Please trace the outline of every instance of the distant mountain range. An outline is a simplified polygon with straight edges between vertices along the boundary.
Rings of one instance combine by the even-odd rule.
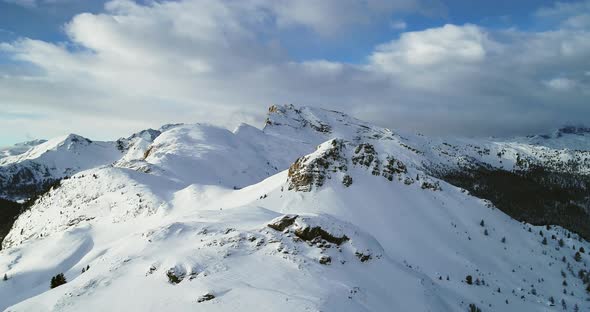
[[[0,230],[0,277],[6,272],[7,280],[0,283],[0,308],[15,311],[193,310],[222,311],[467,311],[558,311],[590,308],[588,271],[590,222],[590,128],[566,126],[552,134],[506,139],[434,138],[376,126],[339,112],[310,107],[270,106],[263,130],[243,123],[233,131],[206,124],[176,124],[145,130],[113,142],[98,142],[74,134],[46,141],[36,141],[0,151]],[[69,283],[49,289],[51,278],[62,272]]]

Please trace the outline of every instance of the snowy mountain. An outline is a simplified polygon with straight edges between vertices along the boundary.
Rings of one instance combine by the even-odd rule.
[[[15,144],[12,146],[4,147],[0,147],[0,158],[22,154],[34,147],[38,145],[46,142],[48,140],[39,139],[37,140],[33,140],[25,142]]]
[[[562,149],[583,150],[587,151],[590,150],[590,127],[572,126],[567,126],[557,130],[550,134],[534,135],[528,136],[524,138],[520,138],[519,141],[530,144],[544,146],[556,149]]]
[[[22,199],[42,190],[57,180],[83,170],[110,163],[121,157],[121,153],[113,142],[95,142],[77,135],[71,134],[66,136],[53,139],[32,148],[21,154],[0,159],[0,196],[7,198]]]
[[[62,179],[23,210],[4,239],[0,253],[0,276],[6,273],[6,281],[0,281],[0,308],[9,311],[157,311],[166,310],[249,311],[462,311],[558,311],[590,308],[587,290],[590,279],[586,265],[590,259],[588,243],[590,152],[576,148],[558,149],[515,140],[434,139],[375,126],[338,112],[288,105],[271,107],[263,130],[243,123],[233,131],[206,124],[169,125],[157,130],[147,130],[115,142],[95,142],[75,136],[48,141],[23,154],[0,159],[0,172],[31,171],[15,182],[0,184],[1,194],[18,194],[22,186],[37,185],[46,169],[49,179]],[[50,289],[50,280],[62,272],[68,283]]]

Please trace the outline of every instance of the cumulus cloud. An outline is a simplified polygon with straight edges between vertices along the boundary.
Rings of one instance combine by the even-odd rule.
[[[9,112],[35,112],[44,116],[44,122],[19,122],[23,131],[38,136],[75,132],[97,138],[125,135],[131,131],[168,122],[206,121],[230,127],[242,121],[261,125],[266,106],[275,103],[293,103],[342,110],[393,128],[404,128],[434,134],[504,135],[539,131],[570,122],[581,123],[588,122],[590,37],[589,29],[565,27],[563,23],[547,31],[527,32],[513,29],[491,30],[475,25],[445,25],[420,31],[402,33],[399,37],[375,47],[363,64],[349,64],[327,59],[293,60],[284,48],[287,33],[299,30],[320,39],[380,20],[388,21],[395,12],[408,11],[428,13],[423,7],[424,1],[347,0],[339,1],[212,1],[190,0],[141,4],[128,0],[115,0],[108,3],[103,14],[79,14],[63,27],[69,40],[59,44],[25,38],[0,44],[0,52],[16,61],[19,70],[0,69],[0,103]],[[0,125],[0,131],[13,131],[15,123],[5,122]],[[534,13],[539,18],[549,18],[549,10]],[[558,20],[565,21],[572,16],[561,12]]]

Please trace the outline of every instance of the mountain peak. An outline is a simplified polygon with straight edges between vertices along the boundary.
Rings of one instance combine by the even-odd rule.
[[[557,137],[559,137],[564,134],[565,134],[585,135],[590,134],[590,127],[578,126],[567,126],[560,128],[556,133]]]
[[[393,138],[396,135],[389,129],[376,126],[348,115],[344,113],[337,111],[314,107],[302,106],[290,105],[273,105],[269,108],[265,125],[263,132],[270,134],[279,134],[285,137],[294,137],[301,136],[301,132],[306,133],[307,137],[316,139],[313,143],[318,144],[324,142],[329,139],[336,138],[352,139],[356,140],[369,139]]]
[[[297,129],[306,128],[310,128],[318,132],[325,133],[331,133],[331,128],[325,121],[325,115],[328,111],[321,109],[302,106],[303,107],[297,107],[292,104],[287,105],[273,105],[269,108],[265,126],[287,126]],[[338,114],[342,116],[346,116],[345,114],[337,112],[330,112]]]
[[[556,130],[550,134],[546,134],[530,135],[519,141],[523,141],[526,143],[534,145],[545,146],[550,148],[559,149],[582,150],[590,150],[590,127],[580,125],[576,126],[570,125],[566,125]]]

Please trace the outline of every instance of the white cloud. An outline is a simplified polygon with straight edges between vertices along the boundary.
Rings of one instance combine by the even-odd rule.
[[[544,82],[550,88],[560,91],[567,91],[573,89],[576,85],[576,81],[566,78],[554,78],[552,79]]]
[[[583,1],[567,2],[556,2],[553,6],[540,8],[535,14],[539,18],[552,21],[559,23],[564,27],[577,29],[590,28],[590,0],[581,0]]]
[[[72,131],[96,138],[112,137],[150,126],[155,127],[168,122],[208,121],[230,127],[243,120],[261,123],[266,106],[275,103],[291,103],[343,110],[394,128],[416,129],[429,133],[507,134],[537,130],[567,122],[587,122],[590,110],[587,104],[590,87],[586,72],[590,53],[590,35],[588,30],[565,27],[543,32],[523,32],[515,30],[489,30],[476,25],[446,25],[420,31],[402,33],[399,38],[375,47],[364,65],[348,64],[328,59],[294,61],[281,45],[290,31],[303,29],[307,35],[320,38],[371,22],[373,18],[387,21],[391,17],[384,13],[399,10],[422,10],[415,1],[266,1],[260,0],[151,2],[141,5],[129,0],[116,0],[108,3],[104,14],[80,14],[64,27],[70,41],[58,44],[29,39],[0,44],[0,51],[19,61],[17,70],[0,69],[0,105],[8,111],[32,111],[44,116],[43,122],[18,120],[22,131],[42,138]],[[14,123],[2,122],[0,131],[14,131]],[[564,92],[567,82],[557,80],[566,77],[576,85]]]
[[[474,25],[458,26],[449,24],[439,28],[434,28],[423,31],[411,32],[403,33],[399,39],[377,47],[377,51],[371,55],[371,62],[384,69],[395,71],[402,65],[419,66],[425,66],[451,62],[478,62],[485,58],[486,50],[485,46],[486,42],[486,34],[480,29]]]
[[[394,1],[386,0],[367,0],[363,1],[355,0],[325,0],[321,1],[313,0],[283,1],[270,1],[262,0],[257,3],[268,5],[275,15],[279,26],[303,25],[311,28],[320,33],[325,34],[333,33],[349,25],[370,24],[376,19],[387,18],[393,12],[416,11],[425,11],[424,8],[429,8],[441,15],[444,10],[442,5],[436,1],[428,1],[428,5],[422,5],[427,1],[416,0],[398,0]]]
[[[395,20],[390,23],[391,28],[397,30],[403,30],[407,28],[407,24],[405,21],[401,20]]]

